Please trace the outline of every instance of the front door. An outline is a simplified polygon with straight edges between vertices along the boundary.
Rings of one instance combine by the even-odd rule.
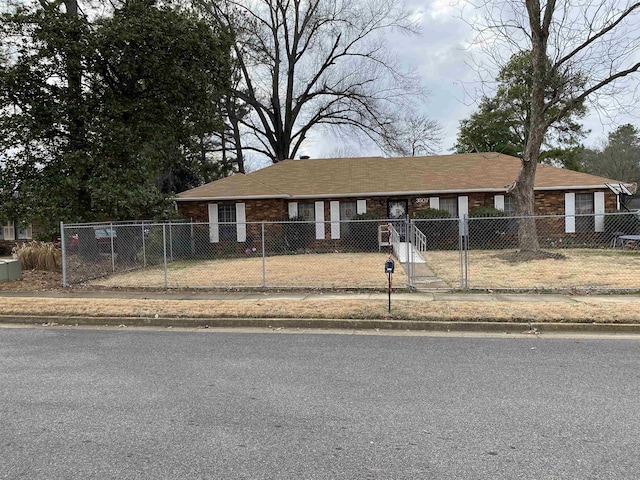
[[[387,217],[391,220],[399,220],[391,222],[394,227],[400,236],[400,241],[404,242],[406,235],[406,226],[408,218],[408,200],[388,200],[387,209]]]

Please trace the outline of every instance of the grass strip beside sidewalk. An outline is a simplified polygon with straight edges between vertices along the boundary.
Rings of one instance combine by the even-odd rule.
[[[393,301],[391,315],[387,310],[387,302],[382,300],[341,299],[313,300],[263,299],[255,300],[188,300],[69,298],[50,298],[4,297],[0,314],[30,317],[46,316],[172,318],[288,318],[311,319],[390,319],[424,321],[538,322],[636,324],[640,323],[638,309],[636,303],[543,302],[485,302],[481,303],[461,301]]]

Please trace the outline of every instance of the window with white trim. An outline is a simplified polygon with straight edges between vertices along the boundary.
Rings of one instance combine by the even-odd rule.
[[[30,230],[31,230],[29,226],[19,226],[17,229],[17,239],[22,240],[26,240],[31,239]]]
[[[236,227],[236,208],[235,203],[226,203],[222,204],[218,204],[218,213],[219,237],[221,241],[236,241],[237,232]]]
[[[298,218],[307,221],[315,221],[315,203],[298,203]]]
[[[504,197],[504,211],[506,216],[515,216],[516,212],[515,201],[512,196],[506,195]]]
[[[19,223],[9,222],[6,224],[0,224],[0,240],[10,241],[17,240],[28,240],[32,239],[32,224],[27,224],[23,225]]]
[[[439,209],[448,211],[451,215],[454,218],[458,217],[458,201],[457,196],[453,198],[440,198],[439,203]]]
[[[594,219],[593,214],[595,213],[594,208],[594,195],[591,193],[577,193],[575,196],[575,213],[578,215],[589,215],[587,216],[576,216],[575,222],[576,232],[594,231]]]
[[[346,237],[353,226],[349,220],[352,220],[357,214],[357,202],[340,202],[340,221],[341,219],[340,230],[341,238]]]

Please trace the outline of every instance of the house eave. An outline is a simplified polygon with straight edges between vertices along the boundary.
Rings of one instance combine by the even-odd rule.
[[[276,195],[222,196],[212,197],[198,197],[176,198],[176,202],[184,202],[197,201],[201,202],[212,201],[229,201],[273,199],[296,200],[321,199],[346,198],[381,197],[395,197],[425,195],[459,194],[472,193],[506,193],[508,186],[501,188],[452,189],[440,190],[402,191],[378,192],[370,192],[327,194],[289,195],[284,194]],[[578,190],[595,189],[607,189],[607,185],[596,185],[560,186],[538,187],[533,188],[536,191]]]
[[[608,187],[603,184],[601,185],[591,185],[569,186],[563,186],[543,187],[539,187],[533,189],[539,191],[562,190],[577,190],[600,189],[604,189],[608,190]]]
[[[282,195],[260,195],[238,196],[231,196],[209,197],[197,197],[175,198],[175,201],[179,202],[196,201],[225,201],[248,200],[278,199],[287,199],[292,198],[288,195]]]

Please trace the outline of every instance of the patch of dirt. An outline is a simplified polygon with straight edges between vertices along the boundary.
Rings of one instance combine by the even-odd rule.
[[[512,264],[515,264],[527,262],[535,260],[545,260],[549,259],[560,260],[565,260],[566,256],[561,253],[544,251],[543,249],[538,251],[520,251],[501,253],[494,256],[497,258],[506,261]]]
[[[37,270],[22,270],[22,279],[8,282],[0,282],[0,291],[54,291],[62,289],[62,275],[60,272],[56,272]]]

